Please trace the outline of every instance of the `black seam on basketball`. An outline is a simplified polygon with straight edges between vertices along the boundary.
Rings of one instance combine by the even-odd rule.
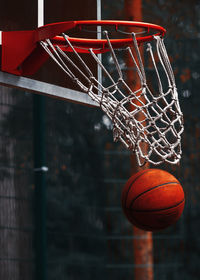
[[[131,208],[128,209],[135,212],[152,212],[161,211],[168,210],[172,208],[174,208],[178,206],[184,202],[185,202],[185,197],[181,202],[177,203],[177,204],[167,208],[155,209],[151,209],[139,210]]]
[[[129,192],[133,184],[134,183],[135,183],[138,178],[139,178],[144,174],[150,171],[149,169],[145,170],[143,171],[145,172],[141,172],[132,182],[132,179],[128,188],[128,191],[126,192],[126,196],[124,200],[124,203],[121,204],[125,206],[127,201],[128,195]]]
[[[136,197],[134,198],[136,199],[132,200],[131,205],[130,203],[130,207],[131,209],[132,205],[135,201],[137,199],[144,194],[150,191],[159,187],[171,184],[178,184],[179,186],[179,183],[177,182],[166,182],[168,183],[163,183],[163,184],[152,187],[152,188],[147,190],[140,194]]]

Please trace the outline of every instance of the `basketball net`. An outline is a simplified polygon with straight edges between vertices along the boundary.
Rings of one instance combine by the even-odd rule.
[[[75,57],[74,61],[69,54],[67,54],[58,46],[53,45],[50,39],[41,42],[42,47],[67,75],[85,92],[95,101],[99,104],[101,108],[111,120],[113,124],[113,135],[114,141],[120,141],[130,150],[135,152],[139,166],[143,165],[147,162],[157,165],[165,162],[173,164],[177,164],[180,160],[181,156],[181,135],[183,132],[183,116],[179,105],[178,96],[174,75],[171,66],[163,40],[160,36],[154,36],[155,41],[144,45],[152,65],[152,69],[146,69],[146,72],[153,72],[153,83],[156,84],[156,89],[152,89],[152,82],[148,81],[147,76],[136,38],[136,34],[132,32],[132,46],[117,50],[113,48],[112,44],[107,31],[104,31],[108,44],[113,66],[115,69],[115,78],[108,69],[99,59],[93,48],[89,49],[89,52],[94,61],[102,70],[104,82],[100,83],[89,67],[86,62],[73,46],[66,34],[63,34],[66,44],[71,50]],[[140,85],[136,90],[132,90],[132,86],[127,84],[126,77],[126,72],[121,66],[118,55],[122,51],[126,52],[132,61],[134,74],[139,77]],[[75,59],[81,65],[82,69],[76,64]],[[144,145],[148,148],[143,150]],[[161,79],[165,82],[163,86]]]

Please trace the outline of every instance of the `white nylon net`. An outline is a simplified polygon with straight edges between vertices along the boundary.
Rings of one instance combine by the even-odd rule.
[[[148,52],[154,74],[153,79],[153,84],[157,83],[156,90],[152,90],[152,84],[147,81],[142,58],[136,39],[136,34],[132,32],[133,45],[124,49],[132,64],[134,79],[137,80],[137,87],[133,87],[134,81],[127,77],[126,71],[123,71],[117,56],[120,50],[114,50],[106,30],[104,32],[108,42],[112,63],[116,73],[113,77],[111,73],[103,64],[95,53],[93,49],[89,50],[94,61],[102,70],[105,83],[100,83],[88,66],[87,63],[76,50],[70,42],[67,35],[63,34],[67,45],[70,46],[77,61],[82,64],[82,68],[78,67],[75,61],[67,54],[62,51],[60,47],[54,46],[49,39],[41,42],[42,46],[53,59],[72,80],[79,85],[82,90],[87,93],[94,100],[99,103],[101,108],[111,120],[113,124],[113,131],[114,141],[120,141],[129,149],[135,153],[140,167],[147,162],[157,165],[166,162],[173,164],[177,164],[181,157],[181,135],[183,131],[183,116],[179,104],[174,75],[171,66],[162,38],[158,36],[154,36],[155,42],[155,51],[152,47],[152,44],[148,43],[146,50]],[[163,74],[164,72],[165,86],[162,86]]]

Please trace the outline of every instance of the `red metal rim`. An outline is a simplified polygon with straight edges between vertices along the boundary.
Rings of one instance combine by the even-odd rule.
[[[138,27],[150,29],[154,30],[160,33],[159,34],[159,35],[164,36],[164,35],[166,32],[166,30],[162,27],[158,25],[149,23],[132,21],[125,21],[107,20],[89,20],[87,21],[75,21],[75,25],[78,26],[94,25],[106,26],[111,25],[116,27],[117,30],[119,26],[136,27]]]
[[[141,43],[154,40],[154,36],[165,36],[166,30],[161,26],[149,23],[130,21],[103,20],[99,21],[95,20],[90,20],[88,21],[78,21],[66,22],[51,24],[43,26],[41,31],[46,31],[47,37],[49,33],[52,40],[53,44],[58,45],[65,51],[71,51],[71,48],[67,47],[65,39],[61,36],[57,36],[62,32],[69,30],[75,27],[79,27],[80,29],[85,26],[114,26],[116,30],[121,26],[132,27],[143,28],[147,30],[147,34],[143,34],[136,38],[138,43]],[[106,39],[95,39],[79,38],[75,38],[69,37],[69,40],[73,45],[79,52],[88,52],[88,49],[91,48],[95,49],[97,53],[102,53],[108,50],[108,43]],[[126,47],[132,43],[132,37],[122,39],[110,39],[113,48]],[[148,34],[151,30],[152,34]],[[66,30],[62,29],[66,28]],[[51,36],[54,34],[55,36]]]

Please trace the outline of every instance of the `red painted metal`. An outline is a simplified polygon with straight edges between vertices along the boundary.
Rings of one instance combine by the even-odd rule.
[[[141,22],[129,21],[124,21],[104,20],[100,21],[94,20],[90,21],[71,21],[48,24],[31,31],[14,31],[2,32],[2,71],[12,73],[18,75],[30,75],[36,72],[48,58],[48,57],[40,45],[40,40],[51,39],[54,45],[59,45],[63,51],[69,52],[72,51],[70,47],[66,46],[66,42],[63,37],[59,36],[58,35],[76,27],[80,29],[85,26],[114,26],[117,31],[121,26],[141,28],[145,28],[148,32],[153,31],[153,34],[148,34],[137,38],[138,43],[140,43],[153,40],[153,36],[164,36],[166,31],[163,27],[153,24]],[[93,39],[73,38],[69,37],[70,41],[78,52],[82,52],[89,53],[89,48],[93,48],[96,53],[102,53],[108,51],[108,42],[104,39]],[[113,48],[119,48],[132,44],[132,39],[130,35],[129,38],[121,39],[110,39]]]
[[[164,36],[166,32],[166,31],[163,27],[153,24],[141,22],[125,21],[103,20],[100,21],[94,20],[90,21],[78,21],[74,22],[74,27],[79,27],[80,29],[85,26],[114,26],[116,30],[120,28],[118,27],[125,26],[130,28],[133,27],[142,28],[146,28],[148,32],[153,29],[154,33],[154,34],[149,35],[145,35],[137,38],[138,43],[142,43],[144,42],[153,40],[153,36]],[[97,53],[101,53],[105,52],[108,47],[108,44],[106,39],[94,39],[72,38],[70,37],[69,39],[71,43],[72,43],[74,47],[79,47],[87,49],[91,48],[98,49],[100,50],[96,50]],[[121,39],[112,39],[110,40],[113,48],[119,48],[124,46],[129,45],[132,43],[132,39],[130,35],[129,38]],[[62,47],[63,46],[65,51],[71,51],[70,48],[66,48],[66,42],[63,37],[59,36],[55,36],[53,39],[54,44],[57,44]],[[87,50],[82,50],[77,49],[78,52],[90,52]]]

